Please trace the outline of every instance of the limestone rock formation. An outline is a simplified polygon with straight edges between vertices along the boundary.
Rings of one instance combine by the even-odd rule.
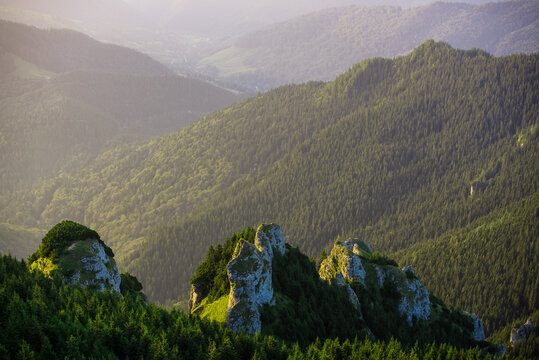
[[[103,246],[99,242],[90,240],[90,244],[91,252],[79,258],[82,265],[77,272],[67,280],[70,283],[80,282],[84,287],[97,286],[101,292],[107,287],[113,288],[112,289],[120,294],[120,288],[121,278],[115,262],[112,257],[110,257],[106,254]],[[72,246],[76,247],[77,243]]]
[[[403,282],[403,286],[398,287],[398,289],[401,293],[403,295],[400,303],[398,307],[400,313],[406,317],[409,325],[413,326],[413,319],[419,319],[426,320],[430,317],[431,311],[429,294],[425,287],[417,279],[413,280],[406,278]]]
[[[78,283],[83,286],[92,288],[102,291],[108,288],[120,293],[121,278],[114,260],[114,253],[101,239],[97,232],[73,221],[65,220],[52,227],[43,238],[38,250],[29,257],[30,268],[42,271],[48,276],[52,276],[53,271],[58,273],[65,282],[72,285]]]
[[[275,250],[284,255],[285,243],[281,228],[277,224],[260,225],[257,231],[254,245],[242,240],[237,243],[232,259],[227,266],[227,272],[231,288],[229,296],[227,314],[227,326],[234,331],[243,331],[253,334],[261,331],[260,307],[271,302],[273,298],[272,275],[272,262]]]
[[[408,266],[400,270],[392,266],[376,266],[375,268],[378,279],[378,284],[382,289],[386,280],[389,280],[395,284],[401,296],[401,300],[398,306],[399,312],[406,317],[409,326],[413,326],[413,319],[420,320],[427,320],[430,316],[431,312],[430,299],[427,289],[416,279],[412,267]]]
[[[473,338],[477,341],[483,341],[485,340],[485,336],[483,327],[482,322],[476,315],[475,313],[471,315],[474,327],[473,334]]]
[[[120,293],[121,278],[116,264],[112,256],[107,254],[103,245],[96,239],[88,239],[76,241],[68,247],[56,261],[43,257],[36,260],[31,266],[40,270],[47,274],[54,270],[58,270],[65,282],[71,285],[78,283],[84,287],[91,287],[103,292],[107,288]]]
[[[322,261],[319,272],[321,278],[325,280],[334,279],[339,272],[345,279],[352,281],[357,281],[364,285],[366,273],[361,258],[361,256],[368,258],[371,252],[369,245],[357,239],[350,239],[343,243],[336,242],[329,256]]]
[[[519,342],[524,340],[531,334],[535,331],[534,325],[532,319],[528,319],[526,323],[522,325],[518,328],[513,328],[511,331],[510,342],[512,346],[516,346]]]
[[[431,313],[430,301],[428,291],[416,278],[412,266],[406,267],[402,270],[390,265],[381,265],[369,261],[372,254],[372,248],[364,242],[356,239],[350,239],[343,243],[337,242],[328,257],[322,261],[319,271],[320,278],[341,285],[348,286],[350,295],[354,292],[346,282],[358,282],[365,287],[367,274],[366,267],[370,267],[376,275],[375,282],[379,289],[383,288],[386,281],[392,281],[402,296],[398,308],[401,314],[405,316],[409,325],[413,326],[413,319],[428,319]],[[356,296],[350,296],[350,302],[360,308],[357,293]]]

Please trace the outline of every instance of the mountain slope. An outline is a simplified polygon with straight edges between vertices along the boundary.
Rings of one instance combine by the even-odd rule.
[[[0,353],[3,358],[40,358],[53,359],[76,358],[134,358],[157,359],[162,358],[215,359],[266,359],[283,360],[291,358],[302,359],[337,359],[340,354],[360,359],[368,354],[379,357],[415,358],[420,359],[462,359],[473,358],[496,359],[494,355],[487,354],[482,357],[480,349],[458,349],[447,344],[428,345],[422,348],[411,348],[393,340],[389,342],[363,340],[343,341],[332,339],[316,342],[303,349],[270,336],[251,336],[244,334],[235,334],[214,322],[204,321],[176,310],[169,311],[145,302],[135,291],[126,293],[122,296],[108,292],[102,293],[77,286],[73,287],[62,283],[60,277],[48,278],[39,272],[30,271],[27,264],[3,255],[0,259],[0,292],[5,295],[0,297],[0,323],[4,330],[0,334]]]
[[[191,281],[190,312],[211,320],[226,322],[226,326],[234,332],[241,331],[274,335],[289,341],[297,341],[302,347],[319,339],[337,337],[341,340],[364,337],[382,339],[396,338],[400,342],[411,344],[446,343],[462,347],[485,347],[483,325],[476,316],[462,311],[448,308],[421,284],[410,266],[400,270],[394,261],[375,251],[368,244],[356,239],[336,242],[330,254],[318,267],[296,248],[285,243],[285,238],[279,226],[274,224],[262,224],[255,231],[252,227],[234,235],[223,244],[209,248],[204,262],[199,265]]]
[[[535,257],[539,252],[539,243],[537,236],[539,232],[539,195],[535,194],[515,203],[497,210],[456,231],[450,231],[435,239],[417,244],[407,249],[398,252],[394,257],[401,263],[413,263],[416,271],[429,289],[446,301],[458,307],[482,314],[482,320],[487,328],[494,329],[501,327],[519,317],[524,316],[539,308],[539,271]]]
[[[280,222],[294,244],[298,244],[311,256],[316,255],[330,240],[340,236],[359,236],[383,251],[391,252],[424,242],[465,226],[474,220],[537,192],[537,145],[537,54],[528,57],[488,58],[477,52],[459,52],[430,42],[408,56],[394,61],[378,60],[363,63],[325,87],[314,88],[309,98],[312,103],[332,104],[335,112],[326,118],[326,128],[312,135],[279,160],[236,182],[174,226],[158,228],[148,235],[148,240],[129,261],[130,269],[145,279],[150,297],[162,301],[175,296],[171,284],[176,284],[182,267],[186,273],[193,272],[191,259],[203,257],[195,250],[205,242],[212,243],[234,225],[271,221]],[[489,181],[491,185],[471,199],[469,195],[471,185],[475,180]],[[534,278],[527,277],[524,281],[507,290],[514,294],[526,294]],[[302,110],[302,119],[316,120],[320,113],[316,105]],[[266,98],[271,107],[294,114],[301,106],[287,109],[286,103],[273,103],[269,93]],[[163,264],[164,272],[149,270],[158,259]],[[483,303],[482,299],[466,299],[474,303],[470,308]],[[178,286],[177,297],[187,293],[187,289]],[[289,118],[282,116],[274,125],[286,123]],[[523,310],[536,306],[529,303],[518,307]],[[494,268],[501,259],[490,257]],[[515,237],[513,246],[525,240]],[[188,247],[189,253],[175,250]],[[520,137],[528,138],[524,143],[518,143]],[[493,294],[486,284],[483,291]],[[173,268],[176,274],[166,280]],[[275,138],[276,145],[282,140]]]
[[[288,83],[295,83],[313,80],[329,80],[361,60],[376,56],[391,57],[407,53],[427,39],[443,40],[455,47],[466,49],[474,47],[481,48],[494,55],[505,55],[513,53],[530,53],[539,50],[538,31],[539,4],[535,1],[511,1],[474,6],[460,3],[437,3],[421,7],[403,9],[395,7],[344,7],[328,9],[298,17],[248,34],[235,39],[227,46],[201,60],[198,64],[198,68],[217,77],[248,84],[254,88],[265,89]]]
[[[32,63],[43,69],[56,73],[66,72],[76,70],[97,71],[146,75],[172,75],[171,71],[148,56],[131,49],[115,45],[101,43],[81,33],[70,30],[60,30],[56,29],[46,30],[6,21],[0,20],[0,46],[5,51],[13,54],[28,62]]]
[[[228,91],[198,80],[176,76],[162,65],[147,56],[126,48],[100,43],[84,35],[70,31],[47,31],[7,22],[0,22],[0,80],[2,84],[0,92],[0,150],[4,155],[0,161],[0,165],[4,170],[0,175],[0,193],[5,194],[20,185],[28,185],[41,178],[47,178],[55,174],[69,163],[73,167],[79,167],[109,146],[130,142],[136,137],[146,137],[163,134],[187,125],[208,112],[235,101],[237,97]]]
[[[116,252],[119,262],[143,280],[150,298],[164,303],[187,298],[187,284],[206,248],[244,225],[275,221],[281,223],[292,244],[298,245],[310,256],[316,256],[329,243],[339,237],[358,236],[384,252],[391,253],[457,232],[477,220],[535,194],[537,190],[537,83],[539,75],[537,55],[494,58],[480,51],[459,51],[441,43],[427,42],[407,56],[393,60],[375,59],[363,62],[330,83],[311,83],[280,88],[209,115],[187,128],[139,146],[109,150],[83,169],[64,173],[30,192],[15,193],[3,203],[2,220],[33,225],[38,219],[42,224],[55,223],[64,218],[86,223],[99,231]],[[529,301],[530,277],[505,290],[529,300],[487,323],[487,330],[536,305]],[[490,307],[480,298],[473,298],[466,307],[482,316]],[[176,225],[158,227],[148,233],[146,242],[137,246],[152,226],[175,221]],[[476,182],[489,184],[470,196],[470,186]],[[511,237],[511,246],[521,249],[520,237]],[[504,260],[493,257],[493,268],[505,264]],[[451,306],[455,298],[447,293],[443,299]],[[487,282],[481,290],[493,296]],[[463,286],[478,283],[468,279]]]

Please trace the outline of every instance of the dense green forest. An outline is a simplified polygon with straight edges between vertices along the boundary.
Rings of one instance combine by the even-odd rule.
[[[537,331],[526,339],[515,346],[511,346],[510,341],[511,329],[521,327],[528,319],[532,319],[535,325],[539,323],[539,310],[535,310],[531,315],[519,318],[499,329],[490,336],[488,340],[498,344],[504,344],[509,351],[508,354],[514,357],[527,357],[531,359],[538,358],[539,356],[539,338],[537,335]]]
[[[302,349],[298,344],[288,343],[271,336],[235,334],[215,322],[211,323],[175,310],[169,311],[145,302],[137,289],[124,289],[123,296],[107,291],[102,293],[76,286],[71,287],[62,283],[59,277],[48,278],[38,271],[30,272],[26,263],[4,255],[0,259],[0,325],[3,330],[0,334],[0,357],[8,359],[104,358],[187,359],[335,359],[376,359],[392,357],[402,359],[495,359],[493,355],[482,356],[480,348],[468,349],[458,349],[446,344],[434,344],[423,347],[403,345],[395,340],[385,342],[360,339],[342,341],[338,339],[318,340]]]
[[[362,7],[358,6],[331,8],[307,14],[249,33],[231,41],[223,48],[201,59],[197,66],[213,76],[267,90],[279,85],[314,80],[330,80],[361,60],[377,56],[392,57],[407,53],[426,40],[432,38],[444,41],[457,48],[468,49],[476,47],[498,56],[519,53],[531,53],[539,50],[536,21],[539,5],[535,0],[498,2],[477,6],[460,3],[438,2],[420,7],[407,8],[383,6]]]
[[[48,227],[67,217],[96,229],[117,254],[118,263],[140,278],[151,301],[170,304],[188,297],[188,283],[208,247],[246,225],[273,221],[282,225],[288,242],[301,248],[308,256],[317,257],[322,249],[339,237],[357,236],[390,256],[415,244],[424,244],[454,234],[479,221],[526,198],[537,193],[538,146],[537,129],[539,68],[537,54],[493,58],[481,50],[463,51],[453,49],[446,44],[428,41],[403,58],[366,60],[329,83],[316,82],[282,87],[208,115],[187,128],[130,148],[113,148],[82,169],[65,172],[29,191],[17,192],[2,200],[1,221],[33,226],[37,220]],[[481,297],[469,297],[461,308],[489,317],[486,331],[536,309],[530,295],[535,279],[532,272],[505,289],[511,296],[524,297],[509,310],[493,316],[495,287],[465,276],[447,292],[435,289],[446,304],[456,306],[458,290],[479,283]],[[436,271],[430,274],[420,264],[400,253],[396,258],[401,265],[418,265],[429,287],[438,280]],[[493,269],[500,267],[516,274],[518,265],[487,253]],[[537,257],[537,227],[530,227],[528,256]],[[520,236],[511,236],[507,246],[512,249],[524,249]],[[455,253],[454,264],[464,263],[474,255]],[[472,183],[489,183],[469,195]],[[142,246],[137,246],[148,231]]]
[[[194,273],[193,258],[202,258],[201,244],[213,244],[231,227],[270,221],[281,223],[289,241],[314,258],[332,239],[355,235],[384,252],[394,252],[417,243],[424,243],[461,228],[490,213],[536,193],[537,189],[537,79],[537,55],[493,58],[479,51],[464,52],[451,49],[443,44],[427,43],[408,56],[393,61],[377,59],[364,62],[333,82],[326,84],[311,83],[294,89],[300,93],[310,88],[310,96],[304,99],[308,106],[289,96],[294,87],[285,87],[252,100],[260,111],[263,98],[268,108],[267,117],[259,117],[258,124],[266,132],[252,152],[238,151],[237,156],[245,168],[250,159],[258,168],[216,195],[174,226],[156,228],[150,232],[146,243],[129,261],[129,269],[144,278],[150,298],[165,301],[170,298],[187,296],[187,288],[178,287],[177,296],[174,292],[181,266],[187,274]],[[530,294],[535,277],[524,275],[525,282],[508,284],[506,291],[516,294]],[[489,181],[487,188],[470,196],[470,186],[476,180]],[[531,232],[530,256],[537,256],[537,228]],[[481,298],[470,297],[467,301],[475,302],[467,309],[482,314]],[[535,310],[532,301],[517,304],[518,313]],[[487,255],[493,269],[505,263],[505,259]],[[279,159],[282,149],[297,137],[294,149]],[[163,267],[163,272],[148,271],[158,258]],[[274,135],[289,124],[295,130],[280,137]],[[511,248],[526,240],[516,236],[511,238]],[[494,299],[491,286],[484,285],[487,298]],[[319,129],[308,138],[303,138],[301,128],[306,132]],[[250,133],[242,136],[244,148],[252,137]],[[455,299],[442,296],[452,306]],[[453,258],[456,265],[465,259]],[[240,128],[234,127],[235,132],[242,135]],[[274,140],[266,147],[269,137]],[[463,282],[473,281],[465,276]],[[248,118],[256,119],[256,113]]]
[[[457,307],[481,314],[482,320],[487,329],[497,329],[514,319],[528,314],[539,309],[539,270],[536,257],[539,252],[539,194],[532,195],[478,219],[461,229],[450,231],[441,236],[400,251],[394,256],[402,263],[413,263],[416,271],[429,289],[446,301]]]
[[[369,253],[370,257],[363,258],[365,270],[369,274],[364,284],[352,281],[352,287],[359,297],[360,310],[356,311],[350,303],[349,294],[345,287],[321,280],[316,261],[307,257],[299,249],[286,244],[284,254],[274,251],[272,263],[272,286],[274,303],[264,305],[261,311],[261,334],[299,343],[304,348],[318,339],[337,338],[342,340],[367,337],[388,341],[395,339],[404,344],[422,346],[432,343],[446,343],[462,348],[471,348],[477,346],[484,348],[490,346],[485,342],[478,342],[473,339],[471,334],[474,328],[471,318],[458,309],[449,308],[431,292],[430,296],[432,312],[429,319],[415,321],[412,328],[398,309],[402,294],[398,289],[395,281],[388,280],[380,287],[377,272],[371,265],[385,265],[398,266],[395,261],[377,252]],[[195,304],[190,304],[190,311],[203,318],[225,322],[230,289],[227,265],[232,259],[237,244],[241,239],[254,244],[255,228],[247,228],[227,239],[224,243],[209,247],[204,260],[198,267],[190,282],[196,289],[198,299]]]

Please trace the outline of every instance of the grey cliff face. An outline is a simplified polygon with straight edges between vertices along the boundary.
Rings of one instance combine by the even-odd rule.
[[[520,342],[526,339],[531,334],[536,331],[535,330],[534,325],[532,319],[528,319],[526,323],[518,328],[513,328],[511,331],[510,342],[512,346],[514,346]]]
[[[399,290],[403,295],[398,308],[401,314],[405,316],[409,325],[413,326],[413,318],[426,320],[430,317],[431,311],[429,294],[425,287],[417,280],[410,280],[406,278],[404,285],[407,288],[399,288]]]
[[[231,287],[228,304],[227,315],[227,326],[234,331],[244,331],[251,334],[261,331],[260,307],[271,302],[273,298],[272,275],[272,262],[275,250],[284,255],[285,243],[281,228],[277,224],[260,225],[257,231],[254,245],[242,240],[238,242],[232,259],[227,266],[227,272]]]
[[[120,294],[120,288],[121,278],[115,262],[112,258],[107,255],[103,246],[97,240],[86,240],[83,242],[90,242],[90,252],[86,253],[78,260],[82,266],[71,276],[65,279],[70,284],[79,283],[85,287],[97,287],[99,291],[103,291],[108,287]],[[82,242],[78,242],[71,245],[70,249],[76,248]]]
[[[407,267],[401,270],[393,266],[379,265],[368,260],[372,253],[372,249],[368,244],[356,239],[350,239],[343,243],[337,242],[328,257],[322,261],[319,271],[320,277],[325,280],[334,282],[338,285],[347,286],[350,297],[350,301],[356,308],[360,309],[359,299],[347,282],[357,282],[366,287],[366,267],[371,267],[376,277],[375,282],[380,289],[384,287],[386,281],[390,281],[395,284],[402,296],[398,308],[401,314],[406,318],[409,325],[413,327],[413,319],[429,319],[431,312],[431,306],[428,291],[416,278],[412,266]]]
[[[357,281],[364,285],[366,274],[360,255],[360,245],[366,244],[355,239],[351,239],[341,244],[336,243],[330,254],[321,264],[319,272],[320,277],[325,280],[334,279],[339,272],[345,279],[352,281]]]
[[[477,341],[483,341],[485,340],[485,336],[483,327],[481,319],[478,318],[475,313],[471,315],[474,327],[473,334],[473,338]]]

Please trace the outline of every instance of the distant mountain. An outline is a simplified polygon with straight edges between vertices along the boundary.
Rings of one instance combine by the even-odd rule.
[[[101,41],[109,42],[136,49],[149,55],[185,74],[197,72],[196,65],[199,60],[218,49],[223,49],[223,40],[244,34],[278,22],[288,20],[295,16],[322,9],[350,5],[378,6],[385,5],[408,7],[425,5],[435,0],[296,0],[292,1],[276,0],[229,0],[225,1],[213,0],[98,0],[89,2],[81,0],[5,0],[0,3],[0,18],[43,28],[67,28],[87,34]],[[489,0],[461,0],[467,3],[481,3]]]
[[[81,33],[70,30],[44,30],[24,25],[0,20],[0,46],[3,50],[16,56],[45,70],[57,73],[79,70],[146,75],[173,75],[172,71],[148,56],[127,48],[99,42]]]
[[[120,32],[123,27],[144,26],[151,25],[144,15],[131,6],[126,1],[120,0],[95,0],[91,2],[80,0],[49,0],[45,1],[37,0],[3,0],[0,6],[3,10],[5,16],[19,17],[12,20],[23,20],[20,18],[25,18],[31,22],[31,25],[40,26],[45,26],[58,25],[72,29],[85,30],[95,30],[99,26],[105,28],[109,31],[115,28]]]
[[[538,54],[493,58],[481,50],[463,51],[453,49],[446,44],[428,41],[403,58],[365,60],[331,82],[285,86],[215,112],[184,129],[137,146],[113,148],[82,168],[64,171],[56,177],[33,188],[3,196],[0,208],[0,220],[31,227],[38,221],[45,227],[67,218],[88,224],[99,231],[117,254],[117,262],[142,279],[150,299],[169,304],[188,295],[185,285],[209,246],[249,223],[280,222],[291,244],[298,245],[309,256],[315,256],[336,239],[354,236],[371,243],[374,247],[418,268],[418,275],[450,305],[459,304],[485,318],[486,331],[534,309],[533,291],[538,269],[533,262],[513,263],[514,256],[536,256],[536,227],[528,227],[537,206],[537,142]],[[434,257],[428,261],[401,253],[405,248],[422,255],[428,244],[447,241],[456,236],[473,249],[486,249],[489,269],[505,269],[501,274],[483,273],[472,254],[458,252],[459,246],[449,244],[448,252],[426,252]],[[451,283],[452,292],[441,289],[436,283],[460,273],[458,269],[434,272],[430,262],[436,260],[468,263],[461,270],[478,274]],[[473,229],[500,229],[496,236],[506,242],[507,257],[500,257],[496,246],[481,246],[493,233]],[[510,300],[499,314],[492,311],[500,307],[487,301],[502,293]],[[482,296],[458,299],[459,290],[473,289]],[[516,272],[521,280],[502,287],[495,285],[498,280],[505,282]],[[521,201],[526,212],[514,212]],[[518,225],[508,229],[506,219]]]
[[[329,80],[363,59],[377,56],[391,57],[407,53],[427,39],[443,40],[455,47],[466,49],[474,47],[481,48],[494,55],[504,55],[516,53],[531,53],[539,50],[539,2],[530,0],[493,3],[477,6],[458,3],[437,3],[421,7],[403,9],[395,7],[342,7],[323,10],[295,18],[237,38],[215,52],[202,59],[197,65],[200,70],[217,77],[241,83],[262,90],[288,83],[295,83],[313,80]]]
[[[98,42],[82,34],[67,30],[41,30],[23,25],[0,21],[0,80],[2,84],[0,91],[0,150],[3,154],[0,164],[3,170],[0,176],[0,193],[4,194],[23,184],[28,185],[39,179],[54,175],[65,166],[77,167],[109,146],[132,142],[135,137],[146,137],[163,134],[187,125],[206,113],[230,103],[238,99],[233,93],[201,81],[175,75],[164,66],[147,56],[130,49]]]
[[[257,1],[239,0],[230,0],[225,2],[217,0],[184,0],[182,1],[168,1],[168,8],[177,14],[168,22],[168,28],[178,31],[183,32],[221,38],[228,36],[237,36],[247,32],[257,30],[262,27],[286,20],[299,15],[318,10],[351,5],[366,6],[373,6],[388,5],[402,7],[410,7],[419,6],[435,2],[431,0],[296,0],[292,1],[280,0],[261,0]],[[473,0],[469,1],[463,0],[462,3],[477,3],[486,2],[489,0]],[[151,4],[146,6],[152,8]]]

